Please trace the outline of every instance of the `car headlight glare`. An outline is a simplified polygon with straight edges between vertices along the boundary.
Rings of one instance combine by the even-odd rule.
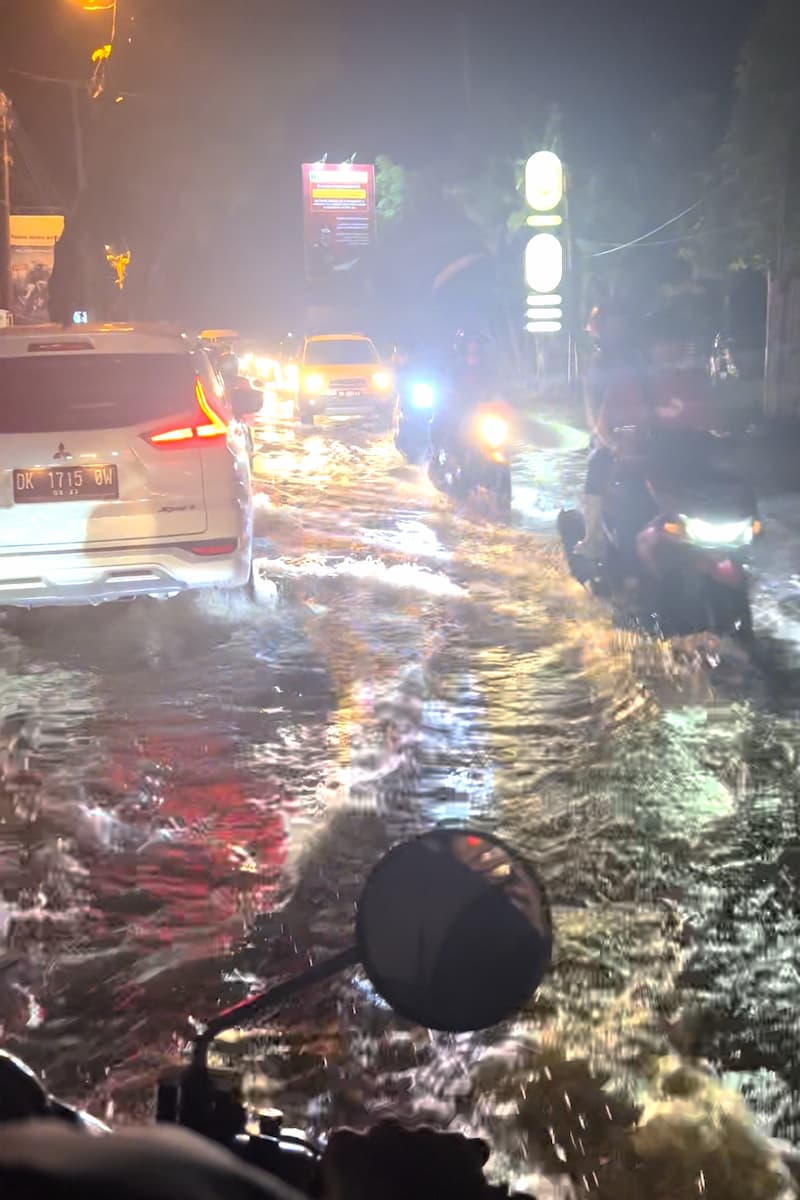
[[[372,380],[374,387],[380,391],[386,391],[390,390],[392,383],[392,377],[387,371],[378,371],[373,373]]]
[[[319,395],[325,390],[325,380],[324,376],[318,373],[313,373],[304,377],[304,391],[309,395]]]

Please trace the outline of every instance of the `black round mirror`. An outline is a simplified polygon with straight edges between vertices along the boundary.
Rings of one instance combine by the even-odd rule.
[[[552,950],[552,922],[544,890],[531,866],[495,837],[469,829],[439,829],[393,848],[373,869],[359,903],[356,927],[359,956],[376,991],[401,1015],[431,1029],[455,1032],[482,1029],[498,1023],[522,1006],[537,989],[550,962]]]

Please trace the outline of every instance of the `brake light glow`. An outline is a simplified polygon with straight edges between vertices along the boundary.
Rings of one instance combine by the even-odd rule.
[[[195,377],[195,396],[201,414],[207,420],[166,429],[146,436],[146,440],[155,447],[197,444],[198,440],[205,440],[227,436],[227,425],[224,419],[215,409],[208,398],[200,378]]]
[[[197,556],[206,557],[226,556],[232,554],[236,551],[238,543],[236,538],[185,544],[182,548]]]

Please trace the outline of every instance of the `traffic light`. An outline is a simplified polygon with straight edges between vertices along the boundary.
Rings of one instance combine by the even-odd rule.
[[[562,238],[564,217],[564,171],[560,158],[553,151],[538,151],[528,159],[525,169],[525,193],[527,202],[533,211],[527,218],[527,225],[538,231],[530,237],[525,250],[525,280],[529,289],[526,330],[531,333],[556,333],[562,330],[563,311],[560,290],[564,273],[564,251]]]

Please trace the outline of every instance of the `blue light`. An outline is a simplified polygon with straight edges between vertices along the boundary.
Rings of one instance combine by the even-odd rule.
[[[412,404],[419,409],[429,409],[433,407],[436,396],[435,388],[431,384],[424,382],[419,382],[413,385],[411,393]]]

